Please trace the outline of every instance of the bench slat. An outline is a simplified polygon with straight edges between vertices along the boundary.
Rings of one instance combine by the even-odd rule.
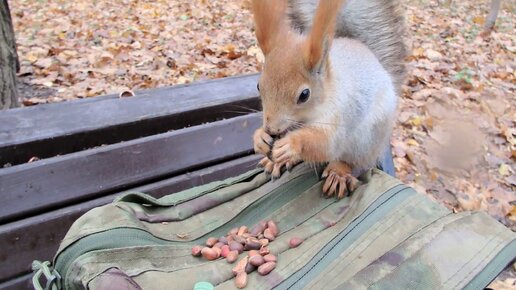
[[[2,283],[0,283],[0,290],[35,290],[32,286],[32,275],[30,274],[26,274],[24,275],[16,278]]]
[[[56,252],[60,242],[74,221],[88,210],[111,202],[119,194],[112,194],[87,202],[67,207],[12,223],[0,226],[0,249],[10,249],[0,254],[0,282],[22,276],[30,271],[31,262],[35,259],[44,260],[51,260]],[[251,155],[178,176],[132,189],[131,191],[145,192],[158,198],[168,194],[217,180],[222,180],[245,172],[253,168],[259,159],[258,155]],[[0,285],[0,289],[32,289],[27,287],[19,288],[2,287],[5,283]]]
[[[106,193],[118,191],[131,186],[177,174],[186,170],[250,153],[252,149],[252,134],[260,125],[261,114],[255,113],[230,119],[115,144],[11,167],[0,170],[0,224],[60,207],[94,198]]]
[[[254,110],[259,107],[258,93],[256,89],[258,75],[250,75],[207,81],[186,85],[155,89],[138,92],[136,96],[121,99],[115,96],[107,96],[56,104],[51,104],[4,111],[0,113],[0,168],[7,163],[14,165],[26,162],[32,157],[46,158],[75,152],[97,146],[111,144],[191,126],[239,115],[238,111]]]

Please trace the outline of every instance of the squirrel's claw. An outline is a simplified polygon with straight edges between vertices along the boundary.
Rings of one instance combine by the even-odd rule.
[[[254,147],[254,151],[257,153],[267,156],[271,151],[272,146],[274,141],[273,138],[264,131],[263,128],[258,128],[255,132],[253,136]]]
[[[262,158],[258,163],[257,166],[259,168],[265,168],[266,166],[270,161],[267,157]]]
[[[336,195],[338,199],[344,198],[347,194],[352,192],[358,187],[360,183],[357,178],[351,175],[351,167],[345,163],[339,161],[335,161],[330,163],[323,172],[321,179],[322,178],[326,178],[323,187],[323,192],[329,197]]]
[[[270,175],[272,172],[274,167],[274,163],[267,157],[265,157],[261,159],[258,164],[258,167],[263,167],[264,169],[265,174]]]
[[[291,171],[296,164],[296,163],[291,162],[287,162],[286,165],[286,169],[288,172],[292,172]]]
[[[330,172],[323,186],[323,191],[327,197],[331,197],[335,195],[339,199],[340,199],[346,196],[351,192],[355,190],[358,184],[356,178],[348,174],[344,176],[340,176],[335,172]]]
[[[282,167],[281,165],[276,163],[273,167],[272,174],[271,174],[273,179],[278,179],[281,175],[281,167]]]
[[[272,159],[274,163],[274,168],[272,172],[273,178],[278,178],[281,176],[283,167],[285,167],[289,172],[293,167],[293,166],[297,164],[301,161],[298,156],[299,154],[292,148],[290,139],[287,134],[287,136],[282,138],[283,139],[276,140],[274,146],[272,150]]]
[[[278,179],[282,174],[282,170],[284,166],[289,173],[292,169],[297,163],[288,162],[284,164],[274,163],[274,166],[272,172],[272,176],[273,180]]]
[[[272,181],[276,180],[277,179],[281,176],[281,166],[276,163],[275,163],[268,158],[269,157],[263,157],[259,162],[257,166],[259,167],[263,167],[264,169],[265,174],[270,177]]]
[[[274,163],[271,162],[269,163],[265,166],[265,171],[267,174],[271,174],[273,170],[274,166]]]

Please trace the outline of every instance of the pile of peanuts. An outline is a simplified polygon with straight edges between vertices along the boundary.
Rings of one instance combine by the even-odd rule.
[[[247,284],[247,274],[256,270],[261,275],[268,275],[276,266],[277,259],[275,255],[271,254],[268,247],[269,243],[275,239],[279,233],[279,229],[273,220],[268,221],[261,221],[250,230],[245,226],[234,228],[225,236],[218,238],[211,237],[207,239],[206,246],[196,246],[192,247],[192,255],[197,257],[201,256],[208,260],[214,260],[221,257],[225,258],[228,263],[234,263],[242,252],[248,251],[248,255],[241,259],[232,270],[233,274],[236,276],[235,281],[236,288],[243,289]],[[289,245],[292,249],[302,243],[302,240],[298,238],[293,238],[289,241]]]

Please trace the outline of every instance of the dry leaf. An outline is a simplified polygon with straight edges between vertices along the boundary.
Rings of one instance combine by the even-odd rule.
[[[512,171],[508,165],[504,163],[502,163],[499,168],[498,170],[499,174],[503,176],[507,176],[511,174]]]
[[[429,49],[425,51],[425,56],[432,61],[436,61],[442,58],[442,54],[439,52],[432,49]]]

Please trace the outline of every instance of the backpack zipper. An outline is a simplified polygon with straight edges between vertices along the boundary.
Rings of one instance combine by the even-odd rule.
[[[134,228],[115,228],[117,229],[112,229],[85,237],[77,241],[68,248],[62,251],[56,259],[54,268],[59,273],[60,273],[63,280],[61,285],[66,285],[66,281],[67,272],[74,261],[82,255],[94,251],[96,251],[117,248],[156,245],[168,245],[179,242],[169,241],[158,238],[143,230]],[[181,244],[186,244],[185,242],[181,242]]]

